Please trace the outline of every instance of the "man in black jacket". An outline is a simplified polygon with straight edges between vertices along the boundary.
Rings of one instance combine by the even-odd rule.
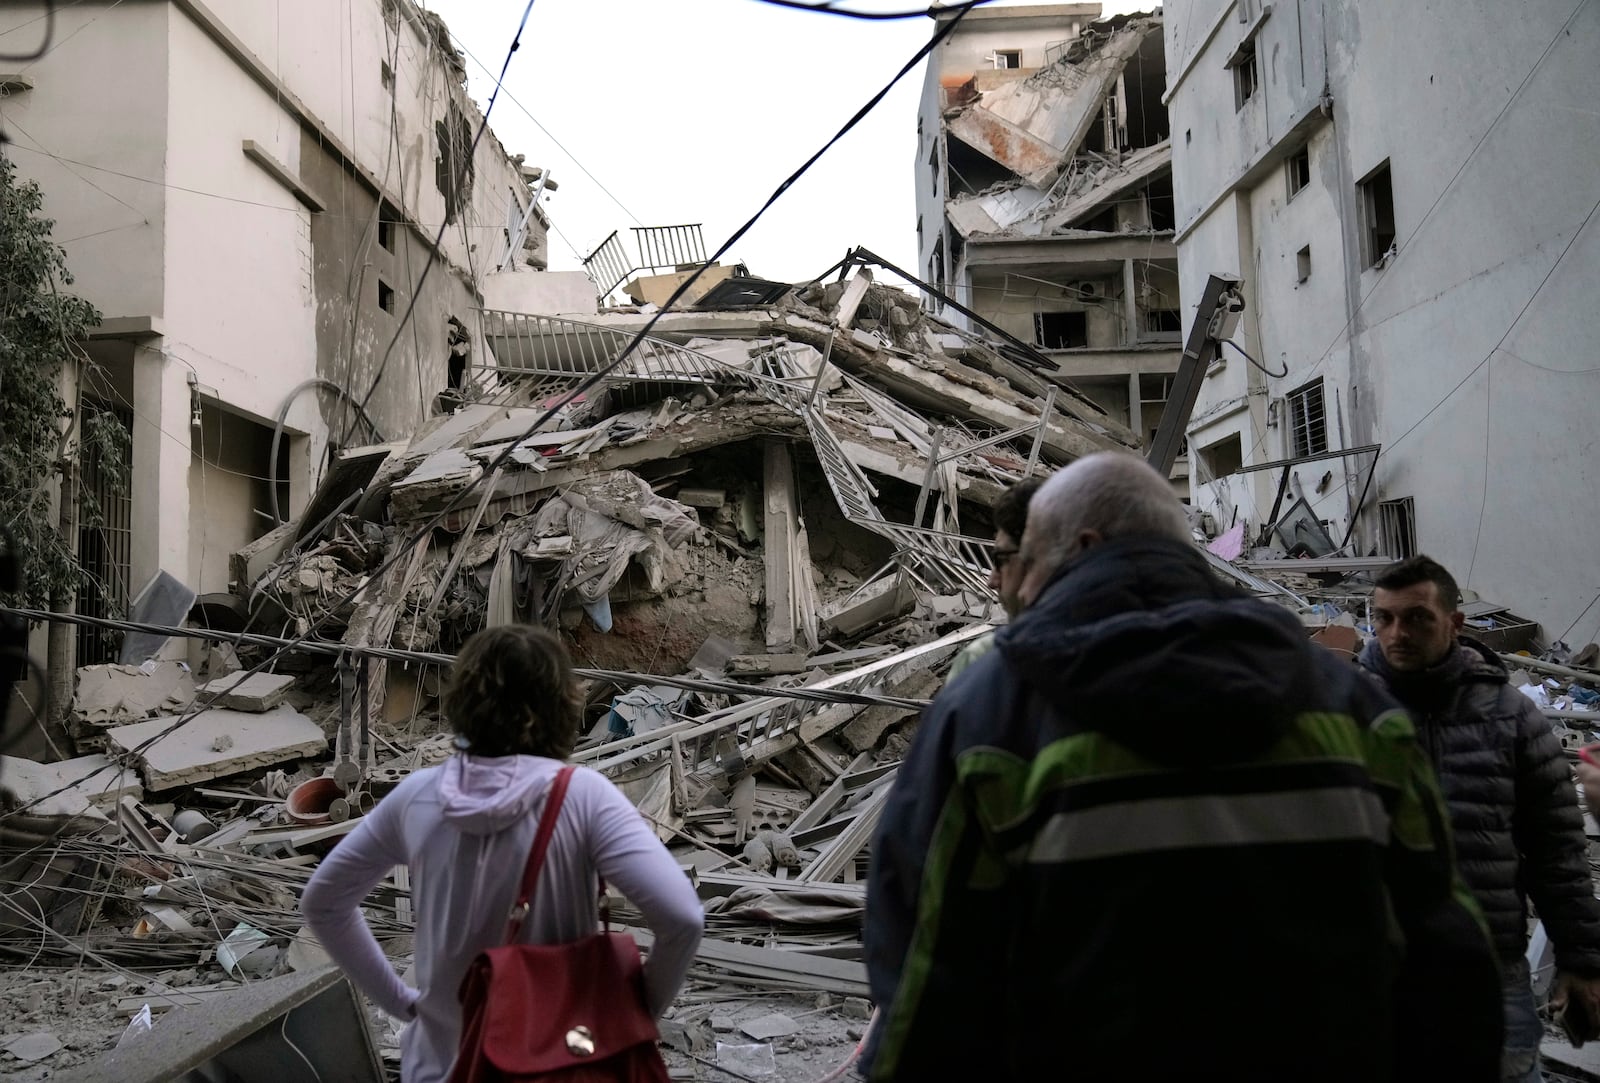
[[[1499,974],[1480,914],[1454,872],[1444,808],[1407,717],[1365,675],[1311,644],[1296,617],[1222,583],[1198,553],[1167,481],[1135,457],[1106,453],[1080,460],[1051,478],[1032,501],[1021,549],[1023,612],[997,635],[997,647],[946,687],[926,714],[874,835],[864,941],[878,1017],[864,1058],[871,1080],[1288,1080],[1303,1081],[1496,1080],[1500,1045]]]
[[[1526,898],[1531,898],[1555,948],[1557,972],[1549,1003],[1555,1012],[1572,1005],[1577,1029],[1600,1032],[1600,904],[1594,897],[1581,816],[1562,745],[1535,705],[1508,684],[1506,668],[1488,647],[1460,633],[1464,621],[1456,581],[1442,565],[1420,554],[1390,566],[1378,576],[1372,599],[1375,638],[1362,653],[1360,663],[1380,676],[1414,717],[1421,741],[1432,761],[1451,815],[1460,870],[1486,916],[1505,975],[1505,1041],[1503,1080],[1540,1080],[1538,1049],[1543,1032],[1532,993],[1526,958]]]

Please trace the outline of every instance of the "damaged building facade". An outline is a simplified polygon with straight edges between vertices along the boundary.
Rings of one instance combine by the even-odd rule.
[[[1072,382],[1147,442],[1160,420],[1180,357],[1181,310],[1173,229],[1171,146],[1163,92],[1166,73],[1160,13],[1100,19],[1099,3],[972,9],[930,59],[919,110],[916,184],[919,274],[977,315],[1044,352],[1056,366],[1053,377]],[[1180,457],[1172,475],[1185,500],[1188,494],[1186,460]],[[952,308],[942,314],[965,327],[974,322]]]
[[[82,482],[106,510],[106,527],[85,533],[79,545],[89,584],[78,601],[83,612],[122,611],[159,572],[201,596],[229,589],[229,553],[302,510],[323,471],[330,449],[409,435],[481,362],[482,279],[491,271],[522,278],[545,265],[547,220],[535,201],[540,172],[507,155],[491,131],[471,148],[483,114],[466,94],[464,64],[440,19],[407,0],[262,5],[244,0],[132,0],[54,5],[52,49],[6,75],[0,115],[20,177],[38,181],[79,292],[104,315],[86,347],[92,362],[82,375],[84,408],[117,416],[130,434],[126,464],[86,463]],[[36,39],[45,10],[40,4],[7,4],[0,25],[7,43]],[[86,632],[78,640],[82,662],[116,658],[116,641]],[[107,480],[120,469],[131,481],[120,494]]]
[[[1596,226],[1600,23],[1595,5],[1534,5],[1510,21],[1453,11],[1417,22],[1415,11],[1374,0],[1318,0],[1287,5],[1248,0],[1191,0],[1167,6],[1168,107],[1172,123],[1178,257],[1186,296],[1215,272],[1240,278],[1246,301],[1236,341],[1260,366],[1229,347],[1204,376],[1188,431],[1195,504],[1218,534],[1244,524],[1243,542],[1314,556],[1402,556],[1425,551],[1450,567],[1465,587],[1538,620],[1550,637],[1585,644],[1600,632],[1592,532],[1600,515],[1592,407],[1600,387],[1593,299],[1600,290],[1600,230]]]

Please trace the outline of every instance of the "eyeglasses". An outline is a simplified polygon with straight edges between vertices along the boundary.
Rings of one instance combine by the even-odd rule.
[[[1019,555],[1020,550],[1016,548],[1002,548],[996,547],[992,552],[992,565],[995,570],[1000,570],[1008,563]]]

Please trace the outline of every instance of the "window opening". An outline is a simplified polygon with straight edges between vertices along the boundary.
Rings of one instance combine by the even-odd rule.
[[[1254,96],[1258,85],[1258,72],[1256,46],[1253,40],[1241,44],[1231,64],[1233,70],[1236,102],[1236,111],[1242,108],[1244,104]]]
[[[1291,392],[1287,396],[1291,437],[1290,457],[1296,457],[1321,454],[1328,451],[1323,389],[1323,383],[1320,378]]]
[[[1388,255],[1397,238],[1395,222],[1390,164],[1387,160],[1359,184],[1364,246],[1363,254],[1365,267],[1379,266]]]
[[[392,315],[395,313],[395,292],[387,283],[380,279],[377,283],[377,302],[380,309]]]
[[[1040,312],[1035,314],[1036,341],[1043,349],[1065,349],[1087,347],[1087,313],[1080,311]]]
[[[1385,554],[1400,560],[1417,554],[1414,499],[1409,497],[1379,502],[1381,538]]]
[[[1299,250],[1296,255],[1297,273],[1297,283],[1303,284],[1308,280],[1311,274],[1311,247],[1307,245]]]
[[[1286,163],[1286,172],[1289,198],[1291,199],[1309,184],[1310,178],[1309,148],[1302,148],[1299,152],[1290,156]]]

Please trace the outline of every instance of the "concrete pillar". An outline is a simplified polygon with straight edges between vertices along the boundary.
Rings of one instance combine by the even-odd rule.
[[[130,601],[160,569],[185,581],[190,580],[189,543],[191,512],[188,478],[190,462],[190,390],[186,379],[187,367],[163,356],[158,343],[136,349],[133,362],[132,517]]]
[[[1135,272],[1135,261],[1127,258],[1123,263],[1124,325],[1123,345],[1135,345],[1139,338],[1139,316],[1137,298],[1137,276]]]

